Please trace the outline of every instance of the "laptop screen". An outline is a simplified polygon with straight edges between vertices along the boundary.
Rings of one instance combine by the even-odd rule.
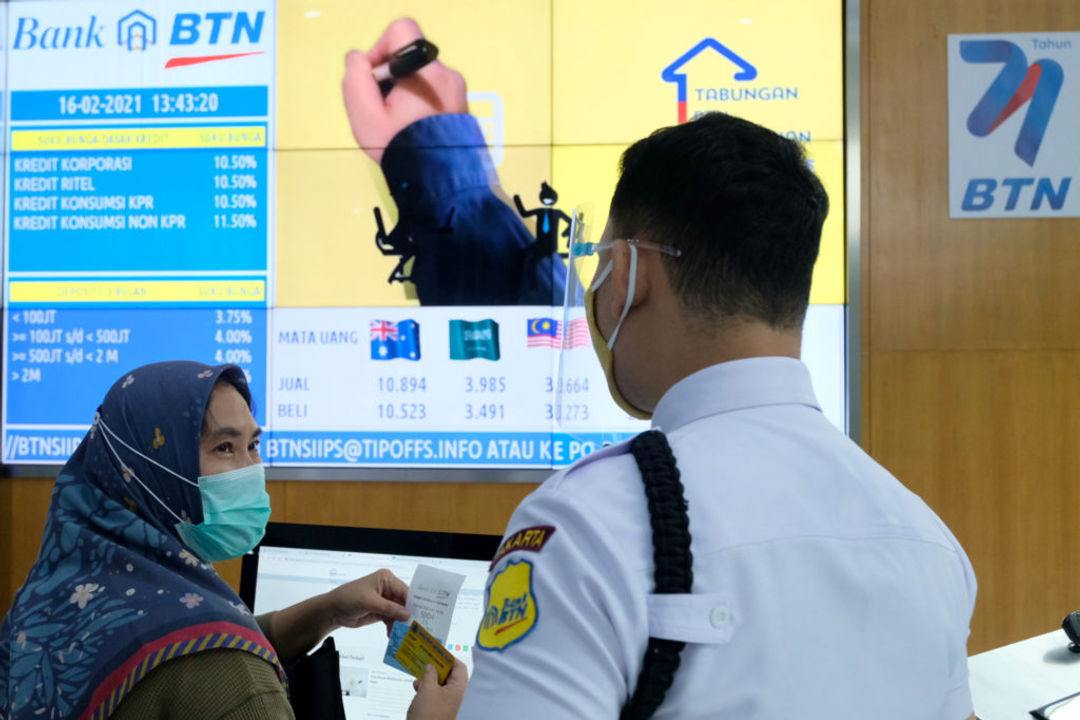
[[[241,596],[257,615],[291,605],[385,567],[408,584],[418,564],[427,564],[465,576],[445,646],[472,670],[473,645],[483,613],[483,599],[490,561],[497,550],[500,538],[492,536],[349,528],[271,523],[260,546],[243,560]],[[387,643],[386,628],[381,622],[360,629],[338,629],[333,634],[340,657],[343,702],[348,720],[403,720],[414,695],[411,676],[382,663]]]

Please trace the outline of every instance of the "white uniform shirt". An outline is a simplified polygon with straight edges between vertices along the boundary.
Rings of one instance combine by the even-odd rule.
[[[549,479],[521,503],[507,527],[508,552],[497,558],[488,582],[488,611],[474,647],[474,671],[459,717],[558,720],[565,718],[616,718],[634,690],[649,635],[688,642],[678,672],[655,718],[962,720],[972,714],[965,644],[977,589],[965,552],[935,513],[826,420],[816,404],[807,367],[794,359],[758,358],[715,365],[679,381],[659,402],[652,424],[666,433],[679,467],[688,505],[694,575],[692,595],[654,595],[652,537],[642,479],[626,443],[601,450]]]

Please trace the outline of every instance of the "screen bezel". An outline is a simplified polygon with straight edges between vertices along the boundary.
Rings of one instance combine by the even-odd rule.
[[[270,522],[260,544],[242,558],[239,596],[249,609],[253,610],[260,548],[264,546],[314,550],[357,552],[488,561],[494,558],[502,538],[496,535],[354,527]]]
[[[856,444],[862,444],[863,426],[862,397],[862,293],[863,287],[861,238],[862,234],[861,99],[861,0],[841,0],[843,52],[844,174],[845,242],[847,294],[845,317],[846,433]],[[318,466],[277,465],[267,467],[267,479],[277,481],[310,481],[455,482],[484,483],[539,483],[561,468],[510,468],[482,467],[468,468],[368,466]],[[56,478],[65,463],[0,463],[0,477],[27,478]]]
[[[267,481],[343,481],[453,483],[529,483],[538,484],[563,468],[492,468],[488,467],[466,468],[401,467],[315,466],[307,467],[270,465],[265,467]],[[2,464],[0,468],[0,477],[35,478],[57,478],[65,464]]]

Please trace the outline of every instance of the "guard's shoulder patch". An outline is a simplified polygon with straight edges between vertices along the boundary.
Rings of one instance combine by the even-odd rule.
[[[477,635],[476,644],[480,649],[500,651],[524,639],[536,625],[538,618],[538,609],[532,587],[532,563],[524,560],[509,562],[490,582],[486,595],[487,607]]]
[[[499,548],[491,563],[489,570],[493,569],[500,559],[512,552],[520,550],[524,551],[539,552],[555,532],[556,527],[548,525],[540,525],[522,529],[509,535]]]

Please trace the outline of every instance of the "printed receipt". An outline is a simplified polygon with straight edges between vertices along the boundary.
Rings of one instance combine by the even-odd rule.
[[[448,634],[457,597],[466,576],[425,565],[418,565],[411,581],[406,607],[411,613],[411,622],[394,622],[384,657],[384,663],[404,672],[411,672],[396,660],[395,656],[413,621],[417,622],[440,643],[445,644]]]

